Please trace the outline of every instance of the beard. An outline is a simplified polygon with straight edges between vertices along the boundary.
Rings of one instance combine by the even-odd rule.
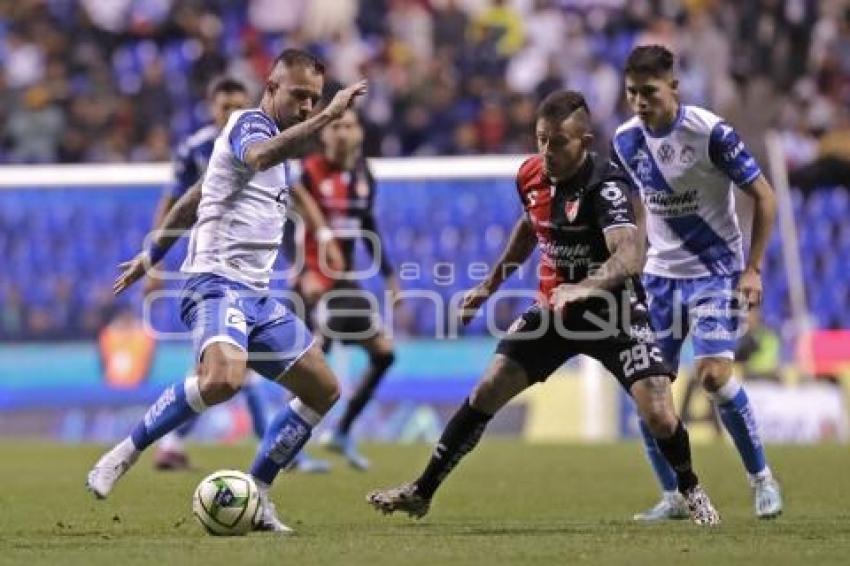
[[[278,120],[278,128],[282,131],[291,127],[303,121],[296,116],[291,114],[287,114]]]

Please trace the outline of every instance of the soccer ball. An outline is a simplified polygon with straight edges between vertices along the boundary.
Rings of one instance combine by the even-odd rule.
[[[260,512],[259,492],[254,480],[247,474],[233,470],[219,470],[202,479],[195,492],[193,498],[193,512],[195,516],[208,533],[212,535],[225,536],[243,535],[252,530]]]

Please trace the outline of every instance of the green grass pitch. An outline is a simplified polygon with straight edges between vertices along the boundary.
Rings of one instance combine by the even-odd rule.
[[[373,459],[374,471],[362,474],[348,469],[337,459],[335,472],[327,476],[284,475],[277,481],[275,497],[283,519],[298,531],[292,538],[258,533],[239,538],[217,538],[206,535],[191,515],[191,493],[200,478],[218,468],[245,468],[250,461],[253,447],[191,447],[196,470],[184,473],[155,473],[145,456],[106,501],[96,501],[82,488],[86,471],[101,451],[101,447],[12,442],[0,442],[0,564],[129,565],[139,564],[260,565],[299,566],[313,564],[347,565],[560,564],[650,565],[685,564],[771,564],[850,564],[850,457],[845,446],[771,447],[768,455],[786,491],[786,512],[779,520],[766,522],[753,518],[749,491],[734,449],[724,444],[695,447],[695,459],[703,481],[724,518],[722,527],[702,530],[686,522],[646,526],[631,523],[631,514],[654,502],[654,483],[637,443],[593,446],[531,445],[513,441],[487,440],[461,464],[439,494],[428,517],[418,522],[404,517],[378,515],[365,504],[364,495],[370,488],[394,485],[415,476],[429,454],[429,446],[368,445],[365,450]]]

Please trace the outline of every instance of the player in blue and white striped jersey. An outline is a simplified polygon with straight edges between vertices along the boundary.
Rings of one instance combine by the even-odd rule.
[[[183,232],[194,225],[181,272],[189,275],[181,296],[181,318],[193,333],[197,374],[166,388],[127,437],[101,457],[88,474],[87,487],[97,498],[105,498],[146,448],[206,408],[232,398],[244,384],[248,367],[292,391],[294,398],[270,422],[250,470],[259,489],[261,510],[254,526],[261,531],[292,532],[278,517],[269,492],[275,477],[292,462],[322,418],[339,398],[339,384],[307,327],[288,306],[269,290],[274,264],[283,239],[283,227],[291,191],[287,160],[294,157],[300,145],[342,114],[368,90],[364,81],[339,91],[322,111],[314,112],[324,85],[324,65],[306,51],[286,48],[274,62],[258,108],[234,112],[216,140],[206,173],[174,206],[145,250],[123,265],[113,288],[117,294],[149,273]]]
[[[215,141],[233,112],[248,108],[248,94],[246,86],[242,82],[230,77],[221,77],[211,82],[207,90],[207,104],[212,121],[189,136],[179,144],[174,157],[172,179],[164,188],[156,209],[152,230],[160,228],[165,217],[174,205],[204,174],[212,154]],[[159,470],[176,470],[189,468],[189,462],[185,447],[185,438],[191,433],[198,419],[194,417],[164,437],[158,442],[153,464]],[[268,421],[262,393],[261,377],[252,371],[241,390],[252,419],[253,429],[258,438],[262,438]],[[329,468],[326,462],[309,458],[302,452],[295,461],[295,469],[307,472],[326,472]],[[144,292],[147,297],[162,288],[163,281],[151,273],[145,280]]]
[[[627,61],[625,76],[627,101],[636,115],[619,127],[613,139],[613,155],[632,177],[644,207],[636,206],[645,223],[649,245],[643,280],[648,297],[650,317],[666,361],[676,370],[683,341],[689,333],[693,339],[697,377],[718,405],[721,417],[741,456],[753,489],[757,517],[770,518],[782,513],[781,493],[767,463],[751,406],[743,387],[732,375],[734,346],[742,333],[746,307],[759,305],[762,295],[761,264],[775,217],[775,201],[771,187],[733,127],[706,109],[679,103],[674,55],[661,45],[636,47]],[[687,510],[676,490],[676,475],[663,458],[645,425],[640,423],[648,454],[664,492],[661,502],[648,512],[635,515],[637,521],[687,517]],[[734,184],[756,201],[750,251],[745,259],[741,231],[735,211]]]

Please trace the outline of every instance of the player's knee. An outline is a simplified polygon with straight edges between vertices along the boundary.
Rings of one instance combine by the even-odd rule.
[[[237,360],[218,359],[205,360],[199,375],[199,387],[202,398],[207,405],[212,405],[223,402],[233,397],[241,388],[245,380],[245,361]]]
[[[732,365],[730,361],[725,359],[711,358],[705,358],[698,361],[696,371],[699,379],[702,385],[707,391],[712,392],[716,391],[728,382],[731,376]]]
[[[206,373],[201,373],[199,377],[199,388],[202,398],[207,405],[214,405],[228,400],[238,393],[244,380],[243,378],[238,378],[229,370],[222,368],[212,368],[210,372]]]

